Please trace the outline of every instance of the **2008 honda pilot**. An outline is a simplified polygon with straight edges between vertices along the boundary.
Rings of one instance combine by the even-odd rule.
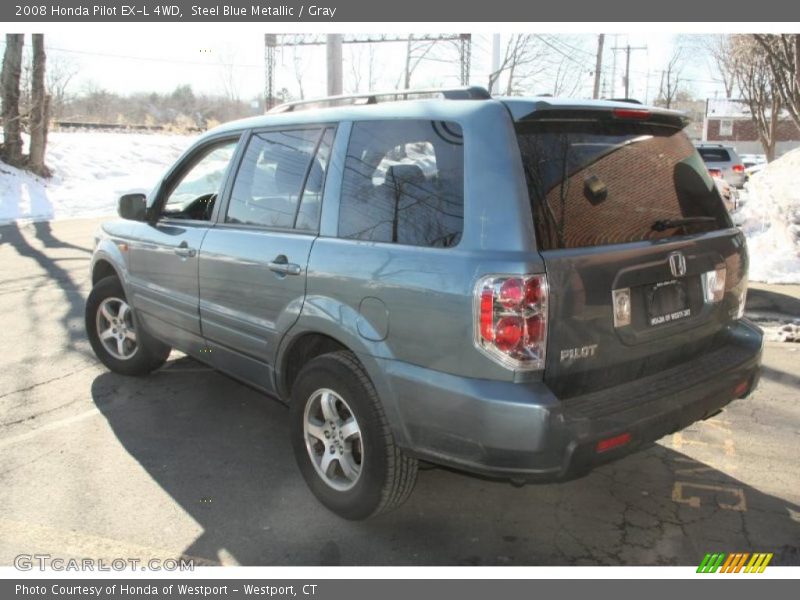
[[[704,164],[682,129],[687,124],[680,113],[623,102],[494,98],[480,88],[347,97],[284,105],[264,116],[224,125],[202,136],[167,173],[149,196],[130,194],[119,199],[120,220],[102,225],[92,263],[93,288],[86,305],[86,328],[97,357],[115,372],[138,376],[161,366],[173,347],[290,404],[289,432],[300,469],[311,490],[328,508],[349,519],[364,518],[399,505],[411,494],[420,460],[516,481],[543,481],[570,478],[716,413],[731,400],[749,395],[758,380],[762,332],[743,317],[748,263],[745,238],[732,224]]]

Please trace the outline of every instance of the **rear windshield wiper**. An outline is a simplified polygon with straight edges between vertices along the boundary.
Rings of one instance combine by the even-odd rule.
[[[651,225],[651,229],[655,231],[661,232],[671,228],[680,227],[691,224],[710,223],[716,223],[717,219],[714,217],[703,216],[701,217],[690,217],[675,219],[669,219],[657,220]]]

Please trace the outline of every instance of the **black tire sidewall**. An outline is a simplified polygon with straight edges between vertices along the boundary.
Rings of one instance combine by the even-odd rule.
[[[374,403],[377,399],[372,389],[366,389],[356,372],[345,363],[329,355],[316,358],[302,369],[293,388],[290,409],[290,432],[293,449],[301,472],[308,486],[317,498],[330,510],[347,519],[364,519],[373,514],[380,505],[387,480],[387,444]],[[349,406],[359,426],[361,433],[363,458],[361,475],[355,485],[347,491],[338,491],[326,484],[317,472],[309,457],[304,438],[304,415],[306,404],[313,393],[322,388],[331,389],[341,396]]]
[[[114,372],[127,375],[140,375],[148,373],[162,364],[166,359],[169,352],[169,348],[157,342],[149,340],[149,336],[144,331],[134,311],[132,316],[137,336],[137,350],[135,355],[127,360],[118,359],[109,353],[99,338],[99,334],[97,330],[97,312],[102,302],[107,298],[115,297],[128,302],[123,287],[117,278],[112,276],[104,278],[94,285],[87,299],[85,314],[85,325],[88,339],[93,350],[98,359],[107,367]]]

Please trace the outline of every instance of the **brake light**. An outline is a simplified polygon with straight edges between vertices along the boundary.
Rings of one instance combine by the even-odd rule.
[[[740,398],[745,396],[749,388],[750,383],[749,380],[744,380],[737,385],[734,390],[734,398]]]
[[[522,276],[505,275],[484,277],[478,283],[476,290],[476,309],[475,342],[477,347],[496,361],[510,368],[521,370],[534,370],[544,368],[546,351],[548,287],[545,275],[532,275]]]
[[[732,166],[732,168],[733,172],[738,173],[744,173],[745,169],[743,164],[737,164]]]
[[[614,437],[601,440],[596,444],[596,453],[602,453],[627,444],[631,441],[631,433],[625,433]]]
[[[650,118],[651,114],[649,110],[642,109],[620,108],[614,108],[613,113],[616,118],[639,120],[646,120]]]

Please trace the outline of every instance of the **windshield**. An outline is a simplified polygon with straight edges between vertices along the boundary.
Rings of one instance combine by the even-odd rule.
[[[517,131],[540,249],[573,248],[635,242],[710,231],[730,227],[730,220],[702,160],[685,134],[675,129],[648,124],[592,121],[518,123]]]

